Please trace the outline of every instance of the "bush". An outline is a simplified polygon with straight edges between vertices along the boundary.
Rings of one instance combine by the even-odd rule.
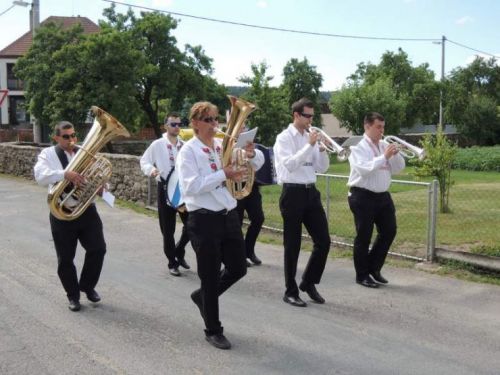
[[[488,147],[479,147],[475,146],[468,148],[458,149],[454,160],[452,164],[452,169],[458,169],[476,171],[500,171],[500,146]]]

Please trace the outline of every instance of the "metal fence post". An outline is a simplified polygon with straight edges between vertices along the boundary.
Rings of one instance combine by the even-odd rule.
[[[428,209],[428,227],[427,250],[427,261],[433,262],[435,259],[436,231],[437,227],[437,212],[438,196],[437,192],[438,188],[438,180],[434,180],[429,184]]]
[[[326,215],[328,223],[329,221],[329,215],[330,197],[330,177],[328,176],[326,176]]]

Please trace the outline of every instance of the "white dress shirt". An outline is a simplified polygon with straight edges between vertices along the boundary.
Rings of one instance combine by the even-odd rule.
[[[38,184],[44,186],[49,186],[49,192],[54,184],[64,179],[64,170],[55,150],[57,146],[53,146],[43,149],[40,153],[34,168],[34,177]],[[69,153],[64,150],[69,163],[75,155],[75,153]]]
[[[326,172],[329,166],[329,157],[327,152],[320,152],[319,147],[316,143],[312,147],[309,143],[309,133],[305,132],[302,135],[293,124],[289,124],[288,128],[282,131],[277,137],[276,142],[273,148],[278,184],[289,183],[307,184],[316,182],[316,173],[322,173]]]
[[[214,138],[214,149],[210,148],[200,141],[197,137],[193,137],[189,141],[185,143],[178,155],[176,163],[176,167],[179,178],[179,183],[182,195],[188,211],[189,212],[202,208],[214,211],[219,211],[224,209],[231,210],[235,208],[237,204],[236,200],[225,187],[226,176],[223,170],[222,159],[222,139]],[[251,160],[251,164],[257,169],[263,165],[264,161],[264,156],[259,150],[255,150],[255,157]]]
[[[347,185],[350,187],[354,186],[366,189],[378,193],[387,191],[391,183],[392,174],[395,174],[405,168],[405,159],[398,153],[396,154],[387,161],[384,155],[384,150],[388,147],[388,143],[381,140],[377,146],[371,141],[369,137],[365,134],[360,142],[355,146],[351,147],[351,152],[349,157],[349,161],[351,170]]]
[[[171,143],[164,133],[164,137],[154,140],[146,150],[140,160],[140,165],[141,169],[146,176],[151,176],[152,171],[156,169],[160,172],[159,176],[166,180],[171,169],[175,167],[175,161],[180,150],[184,143],[182,140],[178,139],[175,145]],[[161,180],[160,179],[157,175],[157,180]]]

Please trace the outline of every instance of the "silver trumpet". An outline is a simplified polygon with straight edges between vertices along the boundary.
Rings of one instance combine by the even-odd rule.
[[[305,131],[309,132],[312,130],[319,133],[318,142],[321,147],[325,148],[326,151],[330,153],[337,153],[337,159],[342,162],[348,159],[349,154],[348,150],[344,149],[342,146],[337,143],[321,129],[316,127],[311,126]]]
[[[425,150],[409,143],[395,136],[386,136],[383,140],[390,144],[394,144],[402,156],[409,159],[417,157],[419,160],[423,160],[425,157]]]

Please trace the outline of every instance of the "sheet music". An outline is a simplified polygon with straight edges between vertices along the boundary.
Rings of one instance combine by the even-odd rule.
[[[253,143],[258,127],[257,127],[245,132],[241,133],[238,138],[237,142],[235,146],[237,148],[244,148],[247,144],[249,142]]]
[[[102,194],[102,198],[106,204],[110,206],[110,207],[114,207],[115,196],[110,192],[108,190],[104,189]]]

